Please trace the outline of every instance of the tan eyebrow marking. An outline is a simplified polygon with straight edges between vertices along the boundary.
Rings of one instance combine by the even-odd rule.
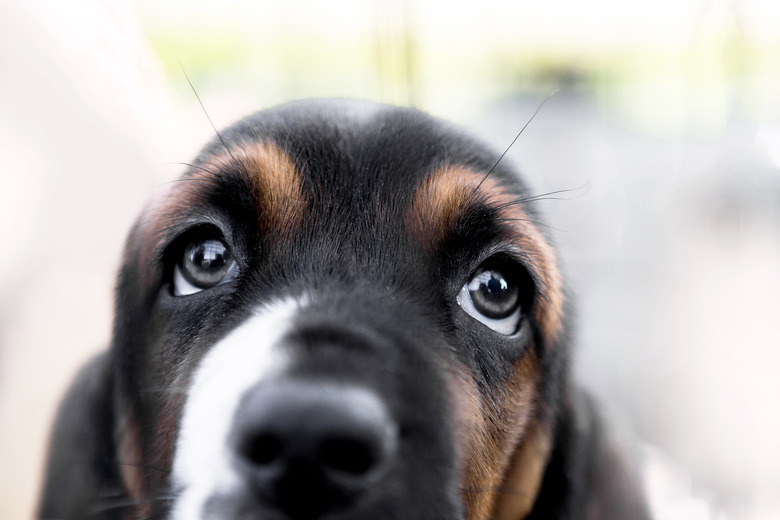
[[[405,229],[427,255],[435,254],[455,228],[476,206],[480,205],[496,209],[503,226],[510,234],[512,246],[522,253],[527,265],[536,275],[540,283],[541,304],[537,306],[536,316],[547,340],[551,343],[557,339],[561,329],[564,298],[561,279],[554,251],[537,227],[523,210],[522,203],[494,178],[461,165],[441,167],[434,171],[416,188],[405,214]]]
[[[443,243],[469,208],[480,180],[473,171],[464,167],[446,167],[435,170],[418,186],[413,195],[405,216],[405,228],[427,254],[433,254]]]
[[[145,272],[144,283],[150,283],[156,271],[147,269],[156,251],[165,245],[166,238],[164,230],[193,207],[203,204],[209,188],[219,183],[222,177],[234,176],[245,181],[256,202],[256,210],[264,240],[274,241],[289,235],[302,224],[308,203],[301,176],[291,158],[273,142],[255,142],[232,145],[230,149],[213,155],[194,167],[189,175],[171,183],[149,203],[131,233],[131,241],[139,245],[136,261],[141,272]]]
[[[282,234],[288,234],[297,228],[303,220],[306,200],[301,176],[291,158],[275,144],[271,142],[254,142],[232,146],[229,151],[209,157],[202,167],[207,170],[216,171],[224,171],[229,168],[241,170],[251,182],[263,233],[270,238]]]

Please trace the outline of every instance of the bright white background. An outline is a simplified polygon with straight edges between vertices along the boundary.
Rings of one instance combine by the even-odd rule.
[[[707,500],[662,510],[665,519],[727,518],[765,520],[780,518],[780,417],[778,413],[780,345],[780,55],[780,4],[770,1],[663,0],[651,2],[609,0],[526,2],[477,1],[367,2],[196,1],[0,0],[0,419],[0,519],[31,518],[53,408],[79,364],[109,341],[113,281],[126,231],[148,195],[175,175],[213,133],[176,62],[182,62],[218,127],[253,111],[300,97],[356,97],[416,106],[462,125],[502,150],[550,90],[560,88],[509,154],[537,192],[577,188],[562,201],[540,202],[578,302],[577,375],[600,399],[617,424],[654,446],[678,468],[675,492]]]

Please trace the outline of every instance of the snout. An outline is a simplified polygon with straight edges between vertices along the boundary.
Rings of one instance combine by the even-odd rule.
[[[326,520],[451,520],[461,518],[454,439],[445,380],[445,367],[435,340],[425,335],[426,328],[390,326],[395,323],[413,323],[411,318],[386,320],[393,308],[377,309],[343,305],[301,305],[296,302],[268,307],[247,320],[211,347],[200,361],[184,411],[177,445],[173,480],[179,495],[171,517],[177,520]]]
[[[379,485],[392,467],[398,444],[398,427],[380,398],[371,390],[355,386],[288,381],[257,387],[251,390],[238,408],[232,435],[232,448],[237,469],[260,501],[294,519],[318,518],[352,504],[373,486]]]

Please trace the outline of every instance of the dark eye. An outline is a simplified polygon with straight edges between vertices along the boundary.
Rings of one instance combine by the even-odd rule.
[[[484,263],[470,278],[463,286],[457,297],[458,304],[471,316],[495,331],[505,335],[511,335],[517,332],[522,316],[522,307],[521,302],[526,299],[522,291],[527,290],[527,284],[523,282],[518,272],[523,269],[511,262]]]
[[[196,293],[215,286],[231,277],[236,266],[231,253],[224,241],[216,238],[194,240],[187,245],[174,269],[173,280],[173,292],[175,296],[182,296]]]

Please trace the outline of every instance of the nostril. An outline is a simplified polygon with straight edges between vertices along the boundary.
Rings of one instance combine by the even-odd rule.
[[[270,465],[274,462],[282,455],[283,449],[283,444],[281,440],[278,436],[271,434],[259,434],[246,441],[241,451],[246,459],[255,465],[260,466]]]
[[[360,439],[344,438],[332,438],[323,441],[320,447],[320,457],[324,466],[330,469],[356,476],[364,475],[377,465],[379,458],[377,450],[368,443]]]
[[[372,391],[358,387],[285,382],[269,386],[262,386],[248,394],[237,413],[231,434],[235,466],[262,502],[283,512],[290,518],[319,518],[327,513],[344,507],[384,478],[391,467],[398,440],[398,427],[383,401]]]

